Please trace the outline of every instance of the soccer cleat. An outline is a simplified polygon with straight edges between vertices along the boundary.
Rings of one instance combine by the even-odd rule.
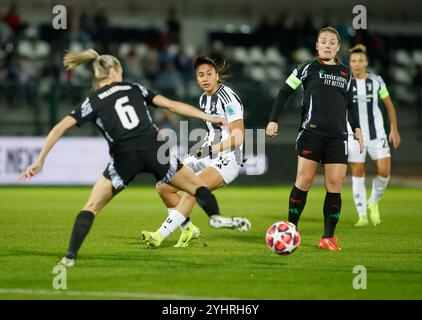
[[[58,264],[59,265],[61,265],[67,268],[73,267],[75,264],[75,259],[70,259],[66,257],[63,257]]]
[[[162,235],[157,231],[155,232],[143,231],[141,235],[141,240],[142,240],[147,244],[147,248],[155,248],[159,246],[161,246],[160,245],[164,239]]]
[[[330,250],[333,251],[342,250],[342,248],[337,245],[337,238],[322,238],[324,239],[320,239],[319,246],[320,249]]]
[[[378,204],[379,203],[373,204],[369,201],[368,202],[368,207],[370,215],[370,218],[372,222],[374,225],[375,226],[381,223]]]
[[[177,243],[174,247],[181,248],[183,248],[188,247],[191,241],[200,237],[200,229],[191,223],[187,229],[183,229],[180,237]]]
[[[251,224],[249,220],[245,218],[241,217],[226,217],[218,215],[214,215],[209,218],[209,223],[212,228],[228,228],[233,229],[239,231],[247,231],[251,228]]]
[[[366,217],[359,217],[359,219],[357,223],[356,222],[355,227],[363,227],[368,225],[368,218]]]

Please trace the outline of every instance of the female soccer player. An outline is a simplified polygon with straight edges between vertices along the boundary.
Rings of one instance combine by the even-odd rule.
[[[304,91],[302,103],[302,121],[296,143],[296,150],[298,157],[297,176],[289,198],[289,209],[288,220],[297,226],[301,214],[305,205],[308,191],[311,187],[319,162],[323,164],[325,171],[325,183],[326,193],[323,210],[324,216],[324,233],[319,243],[319,248],[331,250],[341,250],[334,235],[336,225],[340,218],[341,206],[341,186],[347,170],[347,119],[350,124],[359,143],[360,150],[363,151],[363,141],[357,111],[353,106],[351,95],[351,73],[348,67],[344,65],[338,60],[337,55],[340,48],[340,37],[336,29],[328,26],[318,31],[316,46],[318,54],[315,58],[298,66],[288,78],[285,84],[280,90],[273,106],[266,132],[271,137],[277,137],[279,115],[288,98],[300,85]]]
[[[381,222],[379,212],[378,203],[386,190],[390,176],[391,170],[391,161],[390,150],[388,142],[392,143],[396,150],[400,144],[400,136],[398,130],[396,112],[385,83],[380,76],[367,72],[368,59],[365,45],[358,44],[350,50],[350,65],[353,75],[353,79],[351,84],[353,95],[353,102],[355,106],[359,111],[360,126],[362,131],[365,147],[364,152],[360,153],[356,142],[353,138],[349,138],[348,147],[349,152],[348,157],[352,173],[352,187],[355,205],[359,218],[355,226],[361,227],[368,225],[367,210],[367,206],[369,208],[370,216],[372,222],[375,226]],[[367,204],[366,196],[365,179],[365,164],[366,152],[375,162],[377,175],[372,182],[372,189],[370,197]],[[378,97],[383,100],[386,107],[391,128],[388,140],[384,127],[384,123],[381,111],[378,104]],[[350,127],[348,132],[351,133]]]
[[[227,119],[229,127],[218,127],[207,121],[208,134],[202,147],[196,153],[185,160],[184,164],[199,176],[201,180],[208,189],[213,190],[220,188],[230,183],[238,176],[243,159],[244,124],[243,119],[243,105],[237,94],[230,88],[222,84],[225,77],[223,74],[227,66],[226,62],[218,66],[211,58],[204,56],[198,56],[194,63],[194,70],[198,84],[204,92],[199,99],[199,106],[205,113]],[[191,212],[195,204],[195,198],[189,194],[179,195],[178,189],[168,184],[161,184],[157,186],[157,191],[170,213],[176,206],[182,206],[184,211]],[[246,218],[238,217],[229,218],[218,215],[213,215],[208,218],[212,228],[230,228],[246,232],[250,227],[250,223]],[[198,238],[200,234],[199,228],[193,225],[189,218],[181,225],[182,233],[175,247],[187,247],[192,240]],[[152,234],[161,239],[165,237],[158,231]]]
[[[118,59],[110,55],[100,55],[95,51],[91,49],[80,53],[70,52],[64,56],[64,66],[71,69],[85,62],[92,61],[95,88],[80,106],[59,122],[50,132],[47,137],[38,159],[25,170],[20,177],[24,181],[34,177],[42,168],[45,160],[52,148],[68,129],[76,125],[81,126],[88,122],[94,122],[109,144],[111,159],[103,174],[94,185],[90,198],[76,218],[67,253],[59,263],[69,268],[73,266],[81,244],[91,228],[94,218],[117,193],[126,188],[136,175],[142,172],[147,172],[154,175],[158,183],[168,183],[185,191],[193,197],[209,215],[218,214],[219,210],[215,197],[191,171],[176,161],[169,162],[158,157],[158,152],[163,143],[157,140],[158,131],[152,120],[146,105],[151,104],[186,116],[193,117],[210,122],[217,126],[224,125],[225,121],[204,113],[192,106],[168,99],[163,96],[156,94],[137,83],[123,82],[121,65]],[[170,213],[160,229],[171,231],[177,228],[186,218],[181,212],[183,206],[178,206]]]

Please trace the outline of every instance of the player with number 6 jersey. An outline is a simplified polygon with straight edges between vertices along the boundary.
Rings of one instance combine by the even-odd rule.
[[[78,108],[73,111],[55,126],[48,135],[37,160],[22,173],[20,179],[24,181],[32,178],[40,171],[49,152],[66,131],[75,125],[80,126],[92,121],[100,130],[109,144],[111,159],[103,174],[94,185],[90,198],[76,218],[71,236],[68,251],[58,264],[70,267],[74,265],[79,250],[93,223],[95,217],[115,195],[127,187],[137,174],[144,172],[154,174],[158,184],[166,183],[183,190],[192,196],[209,215],[219,215],[219,209],[216,199],[209,190],[190,170],[170,155],[168,149],[159,152],[160,148],[164,148],[164,142],[158,140],[158,131],[150,116],[147,105],[152,105],[187,116],[210,122],[217,126],[226,124],[224,120],[208,115],[192,106],[166,98],[147,89],[140,84],[123,81],[121,63],[112,55],[100,55],[95,51],[90,49],[82,52],[68,52],[64,57],[64,66],[71,69],[85,62],[92,61],[95,88]],[[178,205],[169,215],[160,228],[165,232],[171,232],[182,224],[189,215]],[[158,239],[149,239],[152,247]]]

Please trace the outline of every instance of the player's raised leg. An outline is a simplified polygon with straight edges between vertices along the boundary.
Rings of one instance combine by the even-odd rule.
[[[93,188],[89,199],[80,213],[76,217],[72,232],[68,249],[66,254],[59,263],[67,267],[72,267],[74,264],[79,250],[83,242],[91,228],[95,217],[113,197],[113,189],[111,181],[103,176],[98,179]]]
[[[359,163],[351,162],[350,166],[352,173],[352,188],[353,196],[355,207],[359,217],[358,222],[354,225],[357,227],[363,227],[368,225],[367,208],[366,192],[365,179],[365,163]]]
[[[312,185],[318,166],[318,162],[298,156],[297,174],[295,183],[291,191],[289,198],[289,206],[288,221],[294,224],[297,228],[300,217],[304,209],[306,202],[308,192]]]
[[[374,225],[378,225],[381,222],[379,210],[378,203],[382,197],[387,187],[390,178],[391,168],[391,158],[389,157],[379,159],[374,161],[376,162],[377,175],[372,182],[372,188],[370,197],[368,201],[368,206],[371,220]]]

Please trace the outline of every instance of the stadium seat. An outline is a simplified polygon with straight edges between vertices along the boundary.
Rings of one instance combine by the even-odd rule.
[[[395,81],[401,84],[405,84],[409,85],[412,84],[413,80],[413,76],[409,73],[408,69],[402,68],[404,67],[395,66],[391,68],[392,75]]]
[[[285,66],[286,64],[286,59],[282,56],[277,48],[273,47],[270,47],[265,50],[266,61],[271,64],[275,64],[281,66]]]
[[[268,65],[266,69],[268,80],[274,81],[281,82],[285,77],[280,67],[276,65]]]
[[[267,80],[267,76],[265,70],[265,68],[259,65],[253,65],[248,68],[248,73],[252,80],[259,82],[263,82]]]
[[[148,50],[147,45],[143,43],[140,43],[136,45],[136,53],[138,54],[139,58],[142,58],[146,56]]]
[[[45,41],[37,41],[35,44],[35,49],[37,58],[43,58],[48,56],[50,52],[50,45]]]
[[[127,55],[131,47],[131,44],[127,43],[121,43],[119,47],[118,52],[119,57],[127,57]]]
[[[247,50],[243,47],[235,47],[233,50],[233,58],[235,62],[242,64],[247,64],[249,59],[249,55]]]
[[[408,66],[412,64],[412,60],[410,55],[408,51],[401,49],[397,50],[396,50],[394,54],[394,61],[399,64],[403,66]]]
[[[298,62],[302,62],[307,60],[311,58],[312,56],[312,54],[309,49],[305,48],[299,48],[293,52],[293,58]]]
[[[249,56],[249,62],[252,63],[263,64],[263,65],[267,64],[267,60],[261,47],[253,47],[250,49]]]
[[[80,52],[84,50],[82,43],[76,41],[72,41],[70,45],[70,49],[71,51]]]
[[[417,65],[422,65],[422,50],[415,50],[412,55],[413,63]]]
[[[18,54],[23,57],[28,58],[33,58],[34,56],[34,52],[32,43],[28,40],[21,40],[18,45]]]

